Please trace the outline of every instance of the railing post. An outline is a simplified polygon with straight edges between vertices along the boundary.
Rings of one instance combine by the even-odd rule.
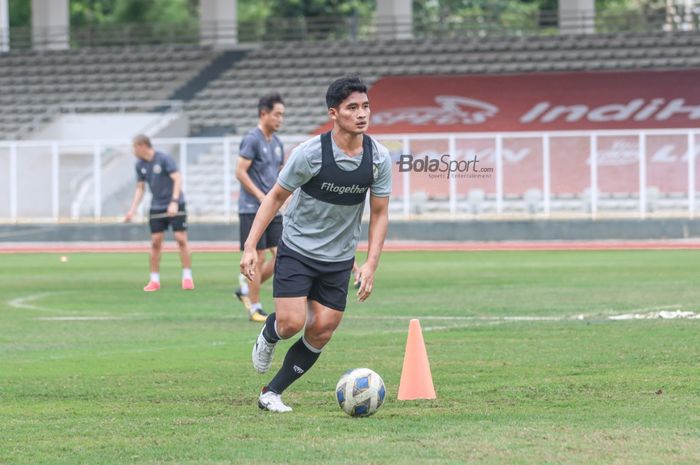
[[[411,193],[410,178],[410,172],[411,171],[407,170],[402,173],[403,185],[403,214],[406,220],[410,215],[410,197]],[[410,142],[408,137],[403,137],[403,145],[402,154],[410,154]]]
[[[496,212],[500,215],[503,211],[503,170],[502,147],[503,143],[501,134],[497,134],[495,140],[496,162]]]
[[[224,179],[224,198],[225,216],[226,222],[231,223],[231,196],[232,188],[231,183],[230,142],[228,138],[224,140],[224,161],[223,165]]]
[[[641,220],[645,218],[647,210],[647,201],[646,180],[647,176],[646,169],[646,138],[644,133],[640,133],[638,137],[639,165],[639,212]]]
[[[448,171],[449,181],[449,198],[450,218],[453,222],[456,217],[456,202],[457,198],[456,179],[456,174],[454,175]],[[456,153],[456,144],[454,135],[450,135],[448,139],[448,145],[449,155],[450,161],[453,161]]]
[[[544,134],[542,142],[543,146],[543,209],[545,216],[549,217],[551,208],[551,176],[550,169],[551,171],[550,154],[550,141],[549,134]]]
[[[94,147],[93,166],[94,194],[94,217],[97,222],[99,222],[101,218],[101,170],[101,145],[96,143]]]
[[[591,134],[590,137],[590,198],[591,218],[595,220],[597,213],[598,205],[598,201],[597,156],[597,134]]]
[[[18,212],[18,185],[17,180],[18,176],[17,159],[17,145],[13,143],[10,147],[9,171],[10,177],[9,184],[10,182],[10,217],[13,222],[17,222]]]
[[[54,221],[58,223],[59,217],[59,204],[60,206],[59,197],[60,193],[59,188],[59,151],[58,144],[54,142],[51,147],[51,174],[52,180],[51,184],[52,188],[52,216]]]
[[[187,145],[186,140],[180,140],[180,169],[182,180],[182,191],[186,193],[188,189],[187,180],[187,166],[188,162],[187,155]]]
[[[688,134],[687,147],[688,145],[688,212],[690,220],[694,218],[695,206],[695,185],[696,181],[695,176],[695,136],[691,130]]]

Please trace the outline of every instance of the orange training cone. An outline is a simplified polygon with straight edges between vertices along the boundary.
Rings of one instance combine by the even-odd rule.
[[[436,395],[434,387],[426,349],[419,320],[413,318],[410,322],[405,354],[398,395],[398,400],[431,399],[435,399]]]

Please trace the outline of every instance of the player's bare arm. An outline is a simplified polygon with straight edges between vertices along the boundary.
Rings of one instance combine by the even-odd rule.
[[[255,269],[257,261],[257,256],[256,245],[265,230],[281,207],[292,193],[282,187],[277,183],[264,198],[256,215],[247,240],[244,245],[244,249],[240,264],[240,270],[247,278],[252,280],[255,274]]]
[[[179,206],[179,198],[181,189],[182,179],[181,175],[178,171],[169,174],[170,177],[173,181],[173,189],[172,198],[168,206],[167,211],[168,216],[172,217],[177,215]]]
[[[253,160],[242,157],[238,157],[238,160],[235,173],[237,179],[245,190],[256,197],[261,203],[266,194],[259,188],[255,184],[249,176],[248,172],[253,162]]]
[[[141,181],[137,182],[131,206],[124,219],[125,222],[131,222],[136,211],[143,197],[145,190],[145,182]]]
[[[361,266],[356,274],[356,282],[360,282],[360,287],[357,293],[359,301],[362,302],[368,298],[373,289],[374,274],[378,266],[388,226],[388,211],[389,197],[380,197],[370,196],[370,220],[368,238],[368,252],[366,262]]]

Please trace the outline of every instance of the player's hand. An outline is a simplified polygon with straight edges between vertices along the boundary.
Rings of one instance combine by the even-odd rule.
[[[126,223],[130,223],[132,221],[134,213],[131,210],[127,212],[124,218],[124,222]]]
[[[171,202],[168,206],[167,210],[167,214],[169,217],[173,217],[177,215],[179,206],[176,202]]]
[[[243,254],[241,258],[240,265],[240,272],[247,278],[252,281],[254,277],[257,264],[258,255],[256,250],[244,249]]]
[[[368,264],[366,263],[360,267],[353,266],[353,271],[355,274],[355,288],[359,287],[357,292],[358,300],[361,302],[365,301],[370,295],[373,289],[374,273],[375,270]]]

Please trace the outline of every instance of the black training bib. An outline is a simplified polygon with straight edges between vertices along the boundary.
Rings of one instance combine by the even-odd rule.
[[[363,150],[362,159],[359,167],[352,171],[346,171],[339,168],[336,163],[334,158],[330,131],[321,135],[322,167],[318,174],[312,178],[305,184],[300,187],[305,193],[318,200],[337,205],[356,205],[364,202],[368,191],[373,182],[372,144],[370,136],[363,135]]]

